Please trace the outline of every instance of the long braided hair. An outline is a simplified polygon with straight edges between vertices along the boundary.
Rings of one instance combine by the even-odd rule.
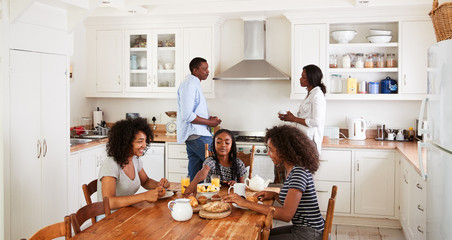
[[[220,176],[220,180],[221,184],[225,180],[221,172],[221,167],[218,158],[215,145],[217,136],[222,133],[226,133],[231,137],[232,141],[231,145],[231,149],[228,155],[229,162],[231,163],[232,175],[232,179],[230,179],[238,182],[239,178],[239,173],[238,175],[239,170],[237,162],[237,149],[235,139],[231,131],[227,129],[221,129],[215,133],[213,139],[211,146],[212,148],[213,156],[212,156],[215,161],[215,174],[219,175]]]

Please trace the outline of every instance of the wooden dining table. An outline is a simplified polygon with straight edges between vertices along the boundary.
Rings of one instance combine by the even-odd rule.
[[[194,213],[190,220],[181,222],[174,220],[168,207],[168,202],[182,197],[180,190],[180,183],[171,183],[168,189],[175,190],[175,194],[171,197],[164,199],[160,199],[153,203],[143,202],[130,206],[118,209],[109,216],[102,219],[73,237],[74,240],[89,239],[94,239],[98,240],[107,239],[207,239],[252,239],[256,234],[257,226],[261,228],[263,227],[266,215],[247,209],[237,208],[232,206],[232,211],[230,215],[224,218],[211,220],[200,217],[198,213]],[[222,187],[218,195],[223,196],[228,194],[228,187]],[[272,205],[274,200],[264,200],[263,205]],[[279,188],[268,188],[265,190],[279,192]],[[246,196],[256,193],[246,189]]]

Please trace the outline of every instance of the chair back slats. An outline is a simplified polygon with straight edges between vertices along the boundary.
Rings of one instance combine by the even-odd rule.
[[[92,181],[87,185],[88,184],[84,184],[83,183],[82,188],[87,205],[92,203],[91,199],[91,195],[97,192],[97,179],[96,179]],[[96,222],[96,218],[94,216],[91,220],[93,224]]]
[[[323,233],[322,240],[327,240],[331,237],[330,236],[332,229],[332,225],[334,212],[336,196],[337,192],[337,186],[335,185],[333,185],[331,195],[331,197],[329,198],[327,210],[325,222],[325,225]]]
[[[29,240],[48,240],[57,238],[61,237],[65,237],[65,239],[70,239],[72,238],[71,225],[71,220],[69,216],[65,216],[64,221],[47,226],[41,229],[30,237]]]
[[[108,217],[111,213],[108,197],[104,197],[104,201],[102,202],[97,202],[86,205],[79,209],[76,213],[72,214],[71,215],[71,219],[73,227],[75,234],[77,234],[82,231],[81,230],[80,228],[83,223],[89,219],[93,217],[95,217],[104,214]]]
[[[252,176],[253,164],[255,152],[255,146],[253,145],[250,153],[245,153],[241,151],[237,152],[237,158],[238,158],[244,163],[245,167],[250,166],[249,174],[249,178],[253,177]]]

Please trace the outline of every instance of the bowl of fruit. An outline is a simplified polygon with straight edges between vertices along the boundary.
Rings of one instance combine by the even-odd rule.
[[[197,185],[197,195],[200,196],[206,196],[208,200],[209,199],[214,195],[218,193],[220,189],[216,186],[211,184],[212,183],[201,183]]]

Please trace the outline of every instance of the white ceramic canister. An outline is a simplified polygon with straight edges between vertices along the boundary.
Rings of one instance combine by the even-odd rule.
[[[351,59],[349,54],[346,54],[342,56],[342,67],[345,68],[350,68],[351,66]]]
[[[179,221],[185,221],[190,220],[193,214],[193,210],[190,204],[190,199],[180,198],[182,199],[177,199],[173,201],[168,202],[168,207],[171,211],[171,214],[174,220]],[[171,204],[173,204],[172,208]]]

